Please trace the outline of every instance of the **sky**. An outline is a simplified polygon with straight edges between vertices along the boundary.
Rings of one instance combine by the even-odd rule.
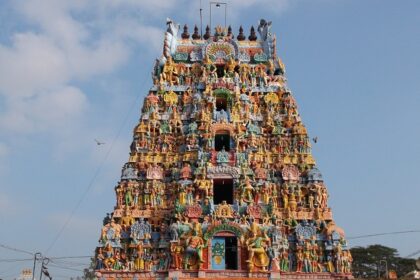
[[[114,186],[118,182],[123,164],[127,161],[133,126],[137,123],[143,100],[152,83],[150,72],[154,62],[161,54],[167,16],[180,24],[188,24],[192,33],[194,24],[200,24],[198,0],[123,0],[62,1],[52,0],[29,0],[25,1],[2,1],[0,15],[0,244],[30,252],[39,252],[48,257],[88,256],[93,254],[105,213],[112,211],[115,204]],[[288,84],[299,105],[299,111],[311,137],[318,136],[319,142],[313,146],[313,153],[330,193],[330,202],[336,223],[344,229],[353,247],[378,243],[398,249],[402,257],[420,250],[420,232],[414,233],[350,239],[361,235],[420,229],[420,184],[418,179],[420,162],[420,3],[415,0],[396,1],[330,0],[228,0],[227,20],[236,35],[241,24],[246,32],[262,17],[273,22],[272,32],[277,35],[277,52],[285,64]],[[29,254],[0,247],[0,279],[14,279],[22,269],[32,267]],[[54,279],[65,279],[78,275],[89,258],[55,259],[48,266]],[[212,10],[212,25],[224,23],[222,10]],[[204,25],[209,22],[209,1],[202,0]],[[99,139],[107,144],[98,146],[93,139]]]

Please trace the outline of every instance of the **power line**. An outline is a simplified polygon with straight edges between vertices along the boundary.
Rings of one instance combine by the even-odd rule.
[[[79,269],[77,269],[69,267],[62,266],[52,263],[50,263],[49,266],[53,268],[63,269],[68,270],[80,272],[83,272],[83,270]]]
[[[349,240],[362,239],[360,238],[374,237],[378,236],[391,235],[403,234],[410,233],[419,233],[420,231],[420,230],[408,230],[406,231],[400,231],[392,232],[380,233],[372,234],[362,235],[350,237],[346,238]]]
[[[74,259],[87,258],[91,258],[94,256],[64,256],[60,257],[48,257],[52,260],[65,259]]]
[[[87,195],[90,190],[103,167],[108,157],[112,150],[115,143],[119,137],[126,122],[138,100],[141,95],[137,94],[135,99],[127,113],[122,123],[107,152],[102,161],[96,170],[86,189],[76,204],[76,205],[72,210],[69,216],[45,252],[47,253],[51,250],[69,224],[73,217],[75,213]],[[141,84],[143,84],[144,80],[145,80],[146,76],[145,76]]]
[[[74,262],[70,261],[56,260],[52,261],[57,264],[60,264],[70,266],[83,266],[85,267],[90,264],[89,260],[88,262]]]
[[[24,259],[0,259],[0,262],[16,262],[27,261],[31,261],[34,259],[32,258],[28,258]]]
[[[411,258],[415,256],[420,254],[420,250],[418,250],[406,256],[406,258]]]
[[[21,249],[15,248],[4,244],[0,244],[0,248],[1,246],[2,248],[17,252],[28,254],[32,256],[34,256],[34,253]]]

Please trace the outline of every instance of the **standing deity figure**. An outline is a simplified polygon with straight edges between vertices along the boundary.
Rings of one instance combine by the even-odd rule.
[[[306,273],[312,272],[312,268],[311,253],[309,250],[305,250],[303,253],[303,260],[304,272],[308,272]]]
[[[187,269],[196,268],[200,268],[204,262],[203,257],[203,253],[204,241],[201,236],[201,227],[200,223],[195,222],[192,226],[193,227],[191,231],[191,236],[186,239],[186,243],[187,245],[185,251],[186,254],[184,268]]]
[[[283,249],[282,253],[281,251],[280,262],[280,270],[284,272],[288,272],[289,270],[289,254],[287,249]]]
[[[246,203],[250,204],[249,203],[253,202],[254,198],[253,197],[254,188],[251,184],[250,179],[247,177],[243,186],[242,187],[241,200],[242,204]]]
[[[304,256],[302,250],[302,248],[298,248],[297,250],[296,257],[296,272],[302,272],[303,268],[304,260]]]
[[[182,268],[182,262],[184,249],[182,245],[179,244],[179,242],[172,242],[170,248],[172,260],[172,268],[178,270]]]
[[[127,208],[131,207],[133,202],[133,197],[132,193],[133,189],[132,183],[131,185],[130,183],[126,185],[125,200],[125,204]]]
[[[139,242],[135,248],[136,254],[136,256],[134,262],[134,266],[135,270],[144,270],[144,247],[142,242]]]
[[[256,231],[251,231],[251,236],[246,242],[248,250],[248,259],[247,261],[249,270],[252,271],[255,266],[261,268],[264,272],[269,264],[269,258],[266,252],[266,248],[270,245],[270,238],[267,236],[265,231],[262,232],[264,233],[260,236],[257,235]]]

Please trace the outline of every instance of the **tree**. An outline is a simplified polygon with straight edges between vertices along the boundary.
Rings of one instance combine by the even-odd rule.
[[[386,270],[385,262],[387,265],[388,270],[395,270],[399,278],[400,277],[415,269],[415,260],[413,259],[399,257],[398,252],[396,249],[376,244],[377,245],[371,245],[367,247],[355,247],[350,250],[353,257],[353,276],[360,278],[374,278],[380,276],[385,276]]]
[[[83,271],[84,277],[83,275],[83,279],[87,280],[96,279],[95,272],[94,273],[95,265],[95,259],[93,258],[91,258],[91,262],[89,267],[84,269]]]

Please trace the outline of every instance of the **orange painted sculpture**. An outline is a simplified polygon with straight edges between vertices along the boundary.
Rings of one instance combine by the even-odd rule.
[[[179,25],[168,19],[168,29],[165,34],[163,56],[157,61],[153,71],[153,85],[145,98],[139,122],[135,129],[128,162],[123,166],[121,179],[115,188],[116,202],[112,215],[105,217],[96,254],[96,272],[99,279],[234,278],[295,278],[299,275],[315,279],[322,274],[323,279],[351,278],[351,255],[342,229],[335,225],[328,203],[328,191],[312,156],[310,139],[298,113],[296,101],[285,83],[285,67],[276,53],[276,37],[270,32],[271,22],[260,20],[257,32],[252,26],[250,36],[246,38],[242,26],[237,36],[233,36],[231,28],[217,27],[214,35],[208,27],[202,39],[196,27],[191,39],[186,25],[180,35]]]

